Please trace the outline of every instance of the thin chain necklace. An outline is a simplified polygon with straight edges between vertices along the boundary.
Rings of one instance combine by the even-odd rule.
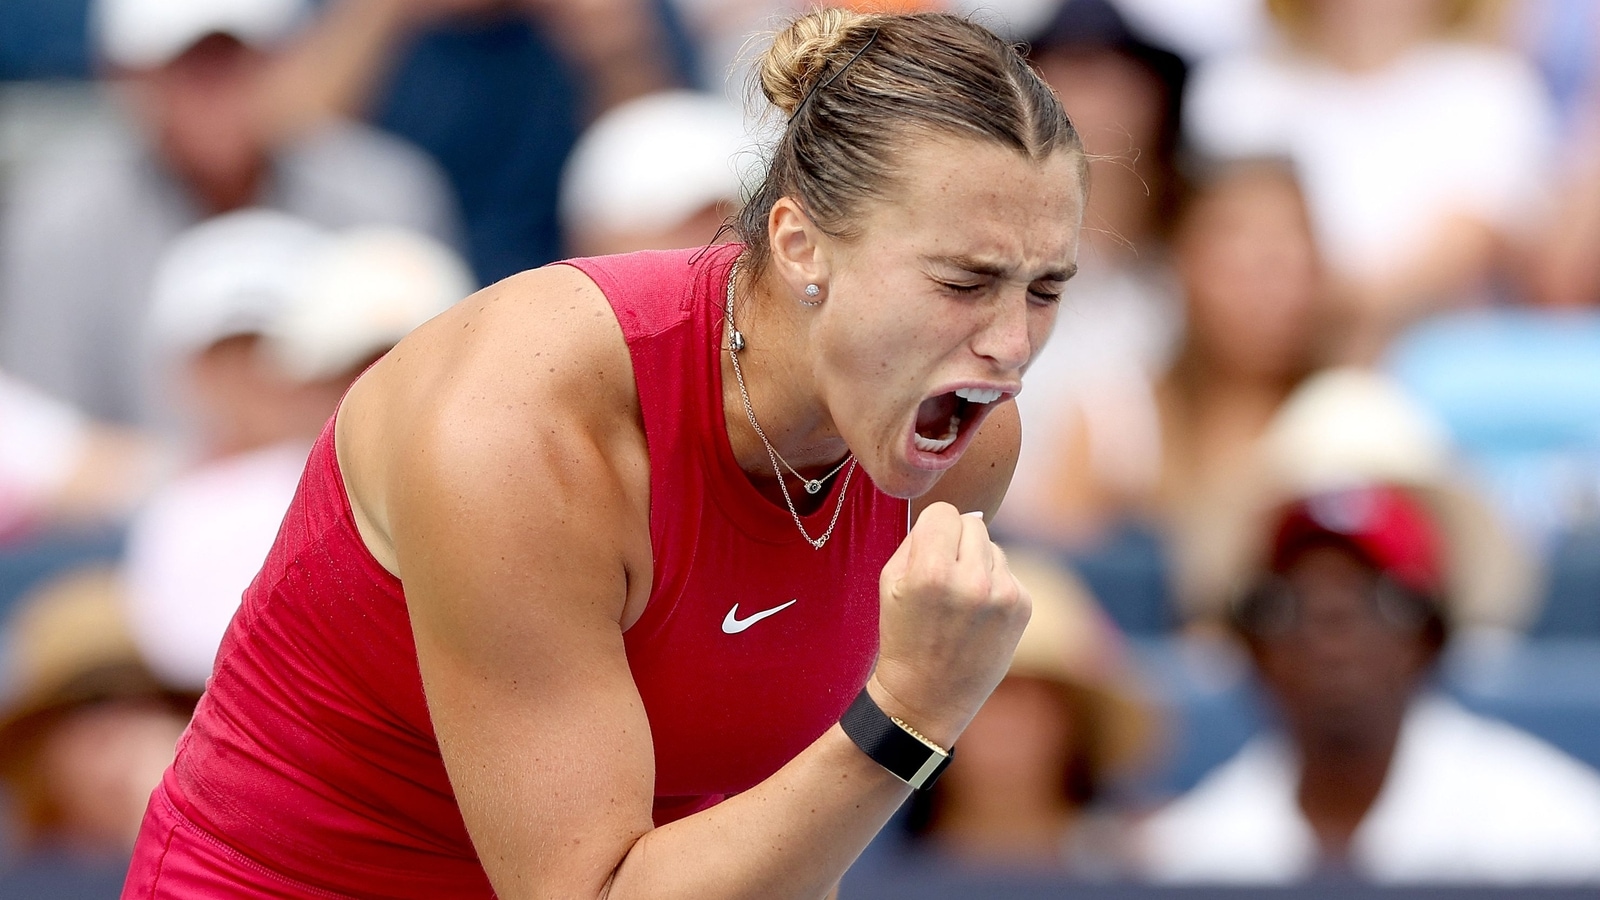
[[[822,549],[831,537],[841,513],[851,479],[857,467],[853,454],[849,454],[835,469],[818,479],[806,479],[793,469],[777,452],[757,421],[743,376],[738,356],[745,346],[744,336],[734,327],[733,306],[737,268],[736,264],[729,273],[725,312],[731,362],[748,420],[761,441],[771,461],[783,498],[796,526],[807,542],[817,550]],[[821,536],[813,539],[806,529],[788,490],[780,465],[804,483],[807,493],[813,495],[821,491],[824,483],[848,466],[834,511],[826,530]]]

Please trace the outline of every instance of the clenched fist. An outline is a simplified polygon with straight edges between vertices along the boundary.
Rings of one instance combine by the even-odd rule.
[[[882,708],[942,746],[950,747],[1007,671],[1017,643],[1031,613],[1031,600],[1009,571],[1003,551],[992,542],[980,514],[963,515],[947,502],[929,505],[884,568],[880,581],[880,655],[868,689]]]

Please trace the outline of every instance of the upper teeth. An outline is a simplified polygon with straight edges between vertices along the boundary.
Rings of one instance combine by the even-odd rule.
[[[1002,391],[993,389],[961,388],[953,392],[960,398],[978,404],[987,404],[998,400],[1002,395]]]

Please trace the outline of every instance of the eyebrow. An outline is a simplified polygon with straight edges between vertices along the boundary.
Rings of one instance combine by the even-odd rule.
[[[930,262],[952,266],[974,274],[999,278],[1005,277],[1009,271],[998,264],[973,257],[961,256],[931,256],[926,258]],[[1077,274],[1078,266],[1076,261],[1065,268],[1047,271],[1034,280],[1066,282]]]

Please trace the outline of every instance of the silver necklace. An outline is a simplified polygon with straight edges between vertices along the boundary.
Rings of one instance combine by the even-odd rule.
[[[748,420],[761,441],[771,461],[783,498],[797,528],[808,543],[815,549],[821,550],[831,537],[837,524],[856,464],[853,454],[849,454],[835,469],[818,479],[806,479],[797,472],[779,455],[759,424],[755,416],[738,357],[745,346],[744,336],[734,327],[733,306],[737,266],[733,266],[729,275],[725,310],[730,356],[741,398]],[[835,508],[827,528],[821,536],[814,538],[808,533],[787,488],[782,469],[786,469],[804,483],[807,493],[813,495],[821,491],[826,481],[846,468],[848,466]]]

